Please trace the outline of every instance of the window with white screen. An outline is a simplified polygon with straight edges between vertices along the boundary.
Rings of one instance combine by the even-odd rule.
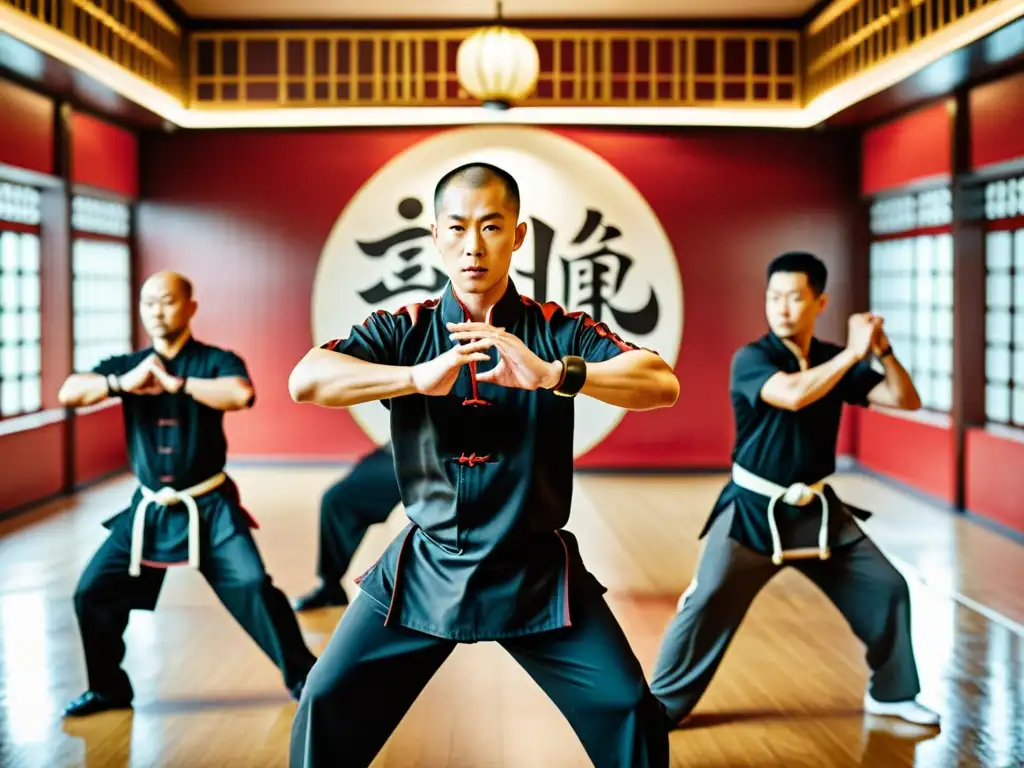
[[[132,294],[131,275],[130,214],[128,206],[122,203],[78,196],[73,199],[72,223],[75,234],[72,247],[74,325],[74,369],[80,372],[89,371],[99,362],[109,356],[129,353],[132,348]]]
[[[0,183],[0,419],[36,412],[41,409],[41,305],[40,244],[41,196],[37,189],[8,183]]]
[[[913,380],[926,409],[947,413],[952,409],[953,387],[953,262],[952,234],[947,231],[937,231],[951,222],[950,197],[946,189],[883,200],[872,213],[872,234],[886,236],[872,241],[870,248],[870,310],[884,317],[884,328],[895,352]]]
[[[1024,428],[1024,177],[1018,179],[998,180],[986,185],[986,219],[994,223],[985,236],[986,287],[985,328],[985,411],[988,422]]]

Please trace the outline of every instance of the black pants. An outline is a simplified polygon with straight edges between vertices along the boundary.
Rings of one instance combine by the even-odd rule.
[[[454,642],[396,626],[384,627],[384,609],[364,593],[347,609],[329,644],[311,672],[293,722],[290,749],[290,768],[359,768],[370,764],[427,683],[456,646]],[[669,765],[668,732],[661,707],[649,691],[639,663],[602,597],[595,594],[575,602],[573,627],[499,641],[502,646],[520,663],[564,714],[597,768],[665,768]],[[501,746],[495,744],[496,758]]]
[[[708,531],[694,578],[682,598],[680,608],[666,631],[652,677],[651,690],[662,701],[672,722],[677,722],[690,713],[707,688],[749,607],[760,590],[780,570],[769,557],[750,550],[729,537],[731,515],[721,515]],[[813,581],[831,600],[866,647],[866,660],[871,671],[870,694],[879,701],[900,701],[912,699],[921,691],[911,640],[910,594],[905,580],[867,536],[849,546],[833,550],[830,560],[798,560],[788,563]]]
[[[131,699],[133,691],[127,675],[121,666],[126,651],[123,637],[132,609],[153,610],[166,573],[165,569],[143,566],[140,577],[133,577],[128,573],[130,553],[127,544],[112,534],[94,555],[81,576],[74,595],[74,603],[82,638],[90,690],[114,698]],[[286,687],[291,690],[304,681],[315,660],[304,641],[295,616],[285,596],[271,581],[249,531],[235,535],[213,549],[205,547],[201,553],[200,570],[226,608],[281,670]]]
[[[317,574],[327,587],[337,586],[345,574],[353,556],[370,526],[385,521],[401,500],[391,452],[387,447],[382,447],[367,455],[341,480],[330,487],[324,494],[321,501],[318,561]]]

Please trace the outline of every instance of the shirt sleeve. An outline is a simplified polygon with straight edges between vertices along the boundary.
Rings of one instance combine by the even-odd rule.
[[[734,354],[731,366],[730,381],[730,390],[742,396],[752,407],[758,404],[763,386],[772,376],[781,370],[777,364],[772,361],[771,357],[766,350],[756,345],[747,345],[742,347]]]
[[[214,362],[212,378],[220,378],[237,377],[249,384],[252,389],[252,393],[246,405],[251,408],[255,404],[256,394],[246,365],[243,359],[235,353],[228,350],[218,350],[218,354]]]
[[[237,377],[251,383],[250,376],[245,363],[240,356],[233,352],[222,349],[214,366],[214,378]]]
[[[840,391],[844,402],[852,405],[865,407],[869,405],[868,396],[872,389],[886,379],[880,363],[876,363],[872,357],[859,362],[848,371],[841,381],[841,387]]]
[[[399,329],[397,319],[394,314],[381,310],[369,316],[361,325],[353,326],[348,336],[332,340],[322,345],[320,348],[348,355],[372,363],[390,365],[398,365]]]
[[[581,312],[567,313],[558,306],[551,303],[544,307],[545,313],[549,318],[561,355],[569,355],[581,357],[588,363],[602,362],[613,358],[625,352],[642,349],[637,345],[625,340],[611,330],[605,323],[595,321],[589,314]]]
[[[137,363],[136,362],[133,355],[118,355],[105,358],[99,362],[92,368],[91,372],[105,376],[114,375],[120,376],[125,374],[134,368]]]

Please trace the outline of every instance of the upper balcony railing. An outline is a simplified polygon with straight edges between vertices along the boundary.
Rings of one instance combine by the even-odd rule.
[[[830,89],[860,74],[930,38],[934,35],[986,8],[995,4],[1000,0],[836,0],[823,10],[804,31],[807,66],[804,74],[805,98],[809,101]]]
[[[688,30],[682,29],[524,30],[536,43],[540,57],[540,79],[527,104],[554,106],[684,106],[770,108],[801,107],[824,92],[909,49],[970,16],[1005,0],[835,0],[803,30]],[[456,51],[471,29],[279,31],[184,31],[152,0],[0,0],[5,5],[57,30],[176,97],[190,108],[217,109],[386,105],[420,106],[473,104],[461,88],[455,71]]]
[[[56,29],[136,75],[176,96],[184,98],[182,32],[177,23],[152,0],[0,0],[0,5],[10,6],[46,25]]]
[[[458,46],[473,30],[377,30],[258,32],[196,32],[190,38],[192,68],[189,93],[191,106],[207,108],[398,105],[417,106],[474,104],[473,99],[461,90],[455,68]],[[523,30],[536,44],[540,60],[540,81],[526,105],[669,106],[800,106],[798,31],[573,30],[528,30]]]

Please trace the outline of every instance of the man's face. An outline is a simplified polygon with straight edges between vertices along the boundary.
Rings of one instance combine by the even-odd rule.
[[[766,292],[766,316],[771,330],[781,338],[788,338],[813,331],[817,316],[824,310],[827,300],[825,294],[816,297],[808,284],[807,274],[791,272],[776,272],[770,278]]]
[[[517,224],[518,212],[508,198],[501,180],[495,179],[482,186],[474,187],[453,182],[445,190],[432,230],[435,243],[450,279],[459,292],[465,294],[483,294],[503,283],[508,275],[513,253],[521,246],[527,231],[526,222]]]
[[[186,292],[183,285],[171,276],[156,275],[146,281],[140,293],[140,316],[147,334],[153,339],[162,339],[172,342],[182,334],[187,328],[196,308],[196,302],[186,297]]]

